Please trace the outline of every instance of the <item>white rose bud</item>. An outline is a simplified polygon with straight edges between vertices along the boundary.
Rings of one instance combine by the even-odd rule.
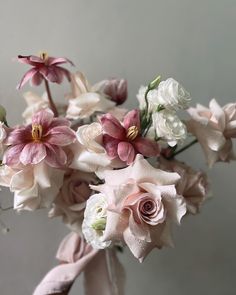
[[[157,137],[161,138],[162,140],[166,140],[170,146],[175,146],[179,141],[180,143],[185,139],[186,139],[187,134],[187,130],[185,125],[178,117],[175,113],[174,111],[165,110],[152,114],[153,126],[156,132]]]
[[[188,108],[189,103],[191,99],[190,94],[184,89],[182,85],[172,78],[168,78],[167,80],[160,82],[160,83],[155,94],[157,94],[150,97],[150,104],[157,108],[159,104],[160,105],[163,105],[166,109],[171,110],[185,109]]]
[[[87,202],[86,207],[84,214],[84,220],[82,226],[82,230],[85,238],[88,243],[92,245],[93,248],[98,249],[103,249],[107,247],[111,244],[111,241],[105,241],[105,243],[102,239],[103,237],[103,231],[104,231],[106,227],[107,209],[107,200],[103,194],[99,193],[100,194],[95,194],[90,197]]]

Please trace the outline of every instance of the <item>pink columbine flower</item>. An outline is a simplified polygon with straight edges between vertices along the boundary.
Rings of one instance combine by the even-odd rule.
[[[147,157],[157,156],[160,154],[159,145],[155,142],[149,139],[142,137],[141,133],[140,122],[140,116],[138,110],[131,110],[124,118],[122,125],[115,117],[110,114],[106,114],[101,117],[101,122],[104,134],[103,137],[103,143],[109,157],[113,159],[118,158],[129,165],[134,161],[136,154],[141,154]]]
[[[6,165],[15,167],[21,163],[24,165],[33,164],[37,164],[44,160],[52,167],[61,167],[67,165],[68,157],[65,150],[66,146],[70,145],[75,139],[74,131],[69,126],[70,124],[68,120],[61,118],[54,118],[51,110],[41,110],[33,115],[32,120],[32,124],[15,128],[10,132],[4,143],[9,146],[4,156],[4,162]]]
[[[32,68],[25,73],[16,89],[22,88],[30,79],[33,86],[34,85],[40,85],[44,78],[45,79],[53,83],[61,84],[63,80],[64,76],[70,81],[70,72],[66,69],[60,66],[61,64],[68,63],[73,64],[69,59],[61,57],[56,58],[48,56],[47,53],[41,53],[40,57],[32,55],[26,56],[18,55],[18,61],[25,64],[32,66]]]

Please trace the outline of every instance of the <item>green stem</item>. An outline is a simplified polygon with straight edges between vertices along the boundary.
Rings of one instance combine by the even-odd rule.
[[[49,103],[50,107],[53,112],[55,117],[58,117],[58,112],[55,104],[52,98],[52,97],[48,81],[45,79],[44,78],[45,86],[46,90]]]
[[[189,148],[193,145],[197,143],[198,141],[199,140],[195,139],[194,140],[182,148],[175,152],[169,157],[168,158],[168,159],[172,159],[173,158],[177,155],[181,153]]]

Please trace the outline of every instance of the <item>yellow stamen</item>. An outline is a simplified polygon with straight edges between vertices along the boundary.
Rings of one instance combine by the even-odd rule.
[[[37,124],[33,124],[32,127],[32,136],[33,140],[38,142],[39,141],[40,141],[42,136],[42,132],[43,130],[41,125]]]
[[[44,60],[44,61],[48,59],[48,55],[49,56],[47,52],[40,52],[39,55],[40,58]]]
[[[126,136],[129,140],[133,140],[138,136],[139,132],[139,130],[137,126],[133,126],[129,127],[127,131]]]

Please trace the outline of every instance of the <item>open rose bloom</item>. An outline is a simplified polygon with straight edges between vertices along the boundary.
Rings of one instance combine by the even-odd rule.
[[[35,290],[34,295],[67,294],[78,275],[84,271],[87,295],[108,294],[124,295],[124,271],[116,255],[118,248],[128,248],[140,262],[153,250],[174,245],[171,232],[174,225],[180,226],[185,220],[184,216],[198,214],[209,195],[209,182],[206,172],[194,169],[186,158],[186,163],[181,162],[175,157],[194,144],[199,143],[210,167],[217,162],[228,162],[235,159],[233,145],[236,135],[236,103],[230,103],[222,108],[214,99],[210,101],[209,108],[198,104],[196,108],[190,107],[190,94],[173,78],[161,81],[160,75],[146,86],[141,86],[137,95],[139,107],[128,111],[119,106],[128,99],[127,80],[118,78],[105,79],[91,86],[83,73],[79,71],[72,73],[61,65],[72,64],[68,58],[55,58],[43,53],[39,57],[32,55],[18,57],[18,61],[31,67],[21,80],[18,88],[22,88],[29,80],[34,87],[44,82],[46,91],[42,94],[29,91],[24,94],[27,105],[23,115],[23,122],[15,126],[8,122],[5,109],[0,105],[0,185],[8,188],[14,195],[13,209],[17,211],[34,211],[43,208],[48,211],[48,217],[53,218],[59,217],[72,232],[62,241],[57,254],[60,264],[49,272]],[[70,84],[71,92],[60,96],[65,98],[64,102],[55,100],[50,90],[50,83],[62,84],[64,76]],[[180,115],[185,111],[187,119],[182,120]],[[96,267],[96,277],[90,275]]]

